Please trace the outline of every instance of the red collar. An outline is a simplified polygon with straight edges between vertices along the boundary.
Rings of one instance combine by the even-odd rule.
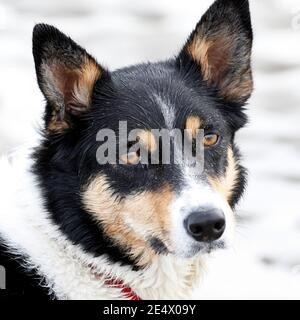
[[[95,276],[103,279],[103,276],[105,280],[104,281],[105,285],[109,286],[109,287],[121,289],[121,293],[123,294],[124,298],[131,300],[142,300],[134,291],[121,280],[116,279],[109,277],[105,277],[105,275],[103,274],[99,274],[95,272],[95,268],[94,268],[90,265],[92,272],[94,275]]]
[[[125,285],[123,281],[122,280],[110,279],[106,279],[105,282],[105,284],[111,287],[117,288],[121,289],[121,291],[125,298],[131,300],[142,300],[129,286]]]

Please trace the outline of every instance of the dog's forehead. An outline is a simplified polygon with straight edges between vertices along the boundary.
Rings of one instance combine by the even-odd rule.
[[[216,107],[217,101],[213,95],[208,92],[207,87],[192,79],[187,80],[183,78],[175,67],[169,63],[140,65],[119,70],[112,74],[112,90],[104,95],[104,99],[101,97],[101,104],[98,109],[101,113],[101,118],[104,115],[114,116],[115,120],[128,122],[128,126],[134,128],[142,127],[151,129],[168,128],[183,128],[188,117],[192,115],[198,115],[203,121],[213,123],[214,121],[221,120],[221,116]],[[109,106],[102,110],[103,105]],[[101,87],[98,92],[101,94]]]

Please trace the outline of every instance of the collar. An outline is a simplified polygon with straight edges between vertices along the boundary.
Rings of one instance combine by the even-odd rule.
[[[121,280],[119,279],[113,278],[104,274],[105,273],[100,273],[100,274],[95,271],[95,267],[94,267],[91,265],[89,265],[94,275],[95,276],[100,279],[104,279],[104,284],[108,286],[109,287],[120,289],[125,299],[134,300],[142,300],[132,289]]]
[[[131,300],[142,300],[129,286],[125,285],[123,281],[115,279],[107,278],[104,283],[108,286],[115,288],[121,289],[122,295],[123,293],[124,298]]]

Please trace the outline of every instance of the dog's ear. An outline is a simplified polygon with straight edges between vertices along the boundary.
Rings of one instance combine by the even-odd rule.
[[[33,31],[33,52],[38,82],[39,86],[47,101],[46,120],[46,126],[48,130],[58,132],[72,127],[72,119],[77,118],[88,110],[90,106],[94,86],[97,80],[103,75],[104,71],[98,64],[95,59],[88,54],[83,48],[78,45],[71,39],[52,26],[41,24],[37,24]]]
[[[208,85],[214,87],[218,92],[220,97],[231,102],[244,103],[251,95],[253,88],[253,84],[251,68],[252,31],[248,0],[217,0],[208,10],[194,29],[178,58],[179,64],[196,63],[202,77]]]

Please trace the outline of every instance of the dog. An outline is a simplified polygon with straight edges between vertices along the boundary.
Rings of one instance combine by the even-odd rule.
[[[33,52],[38,84],[46,100],[42,133],[33,145],[21,147],[16,153],[2,158],[0,168],[1,173],[0,236],[1,240],[0,263],[6,271],[6,295],[52,299],[125,299],[129,300],[150,299],[189,299],[198,285],[205,261],[212,250],[225,248],[231,245],[236,222],[234,210],[245,189],[247,171],[241,164],[241,157],[235,142],[235,133],[247,123],[245,107],[253,89],[251,57],[253,35],[248,0],[216,0],[203,16],[178,54],[166,61],[134,65],[112,72],[103,67],[84,49],[53,26],[42,24],[35,25],[33,32]],[[193,147],[197,132],[203,132],[202,141],[204,159],[202,171],[188,163],[142,164],[139,151],[117,152],[122,163],[99,163],[96,156],[104,143],[97,140],[99,130],[119,131],[119,123],[126,122],[129,130],[139,130],[138,140],[148,155],[160,148],[151,129],[188,130]],[[177,148],[174,143],[170,153],[175,154]]]

